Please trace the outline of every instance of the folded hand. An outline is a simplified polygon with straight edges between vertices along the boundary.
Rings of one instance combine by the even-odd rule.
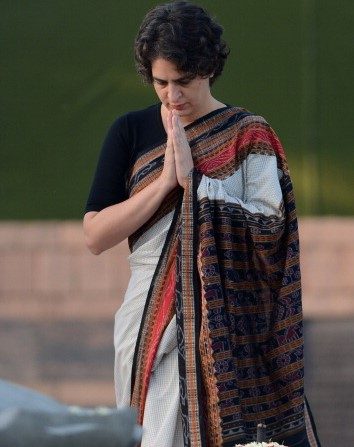
[[[186,134],[180,119],[176,111],[169,112],[169,114],[167,122],[168,126],[168,137],[172,139],[173,151],[174,151],[175,165],[177,180],[180,186],[184,187],[187,178],[194,165],[190,147],[187,139]]]

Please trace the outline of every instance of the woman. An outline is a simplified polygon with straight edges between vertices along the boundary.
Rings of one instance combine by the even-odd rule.
[[[222,71],[229,50],[221,38],[222,29],[201,7],[179,1],[157,6],[146,15],[135,41],[135,54],[138,71],[145,81],[153,85],[160,102],[146,109],[126,114],[115,121],[104,143],[86,209],[84,228],[87,244],[93,253],[98,254],[129,237],[131,278],[123,303],[115,317],[115,378],[117,403],[135,406],[144,429],[143,446],[229,446],[254,439],[258,422],[267,424],[267,438],[281,441],[290,446],[319,446],[303,395],[302,316],[297,225],[292,187],[283,149],[276,135],[264,119],[241,108],[227,105],[213,97],[210,87]]]

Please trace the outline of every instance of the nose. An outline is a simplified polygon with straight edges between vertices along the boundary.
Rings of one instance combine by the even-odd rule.
[[[168,96],[169,102],[176,105],[181,97],[181,91],[178,85],[171,83],[170,83],[168,87]]]

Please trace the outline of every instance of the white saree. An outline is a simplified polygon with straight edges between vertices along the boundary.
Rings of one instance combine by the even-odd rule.
[[[138,409],[138,418],[144,429],[142,447],[227,447],[254,439],[257,422],[264,421],[267,425],[267,436],[298,447],[319,447],[313,421],[307,418],[308,411],[303,389],[303,377],[301,292],[296,214],[291,182],[283,150],[279,141],[265,120],[239,108],[227,108],[189,126],[186,132],[192,149],[195,166],[184,192],[165,201],[154,217],[134,235],[129,258],[131,277],[121,308],[116,312],[114,336],[115,356],[115,385],[117,405],[132,405]],[[135,163],[130,182],[130,193],[135,194],[160,175],[165,147],[164,143],[144,153]]]

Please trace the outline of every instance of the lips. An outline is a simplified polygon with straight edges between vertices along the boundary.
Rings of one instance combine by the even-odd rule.
[[[178,110],[183,110],[183,109],[185,106],[185,104],[173,105],[171,103],[170,107],[173,109]]]

